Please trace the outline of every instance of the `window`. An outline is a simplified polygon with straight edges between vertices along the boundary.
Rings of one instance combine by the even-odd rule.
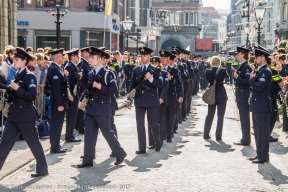
[[[94,32],[86,31],[86,46],[93,46],[98,47],[102,46],[103,40],[103,35],[102,35],[103,33],[98,32]]]
[[[271,17],[271,13],[268,13],[268,19],[267,32],[270,32],[271,26],[271,19],[270,21]]]
[[[54,30],[44,30],[46,31],[41,30],[37,30],[35,31],[36,43],[36,50],[37,48],[50,47],[56,47],[57,45],[57,38],[56,31]],[[65,31],[61,30],[61,32],[60,47],[66,49],[64,50],[69,50],[71,46],[71,36],[70,31]]]
[[[23,0],[16,0],[17,8],[23,8],[24,6]]]
[[[184,24],[185,26],[189,26],[194,25],[194,14],[192,13],[184,13]]]
[[[283,4],[283,10],[282,8],[283,12],[282,10],[283,16],[282,14],[283,20],[283,22],[286,22],[287,20],[287,4]]]
[[[37,7],[45,7],[43,8],[48,7],[55,7],[54,2],[53,0],[37,0],[37,4],[36,2]],[[69,0],[64,0],[62,7],[67,7],[65,8],[69,7]]]
[[[169,25],[172,26],[175,22],[174,21],[175,13],[173,13],[171,12],[169,16],[170,16],[170,18]]]

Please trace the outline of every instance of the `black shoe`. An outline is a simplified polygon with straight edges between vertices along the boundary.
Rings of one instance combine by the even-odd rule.
[[[74,138],[72,139],[66,140],[66,142],[81,142],[81,139]]]
[[[147,148],[150,149],[154,149],[156,147],[153,145],[151,145]]]
[[[78,168],[92,167],[93,167],[93,164],[92,164],[80,163],[82,164],[78,164],[77,167]]]
[[[222,141],[222,138],[216,138],[216,141]]]
[[[172,133],[171,137],[173,138],[174,137],[174,133]]]
[[[160,151],[161,147],[162,147],[161,143],[157,144],[156,143],[155,150],[156,152]]]
[[[255,160],[259,157],[255,156],[257,157],[248,157],[247,159],[251,161]]]
[[[205,137],[202,138],[204,139],[211,139],[211,137],[209,136]]]
[[[252,161],[253,164],[261,164],[267,162],[269,162],[269,160],[258,159],[258,158]]]
[[[111,157],[115,157],[113,153],[112,153],[108,156]]]
[[[178,131],[175,131],[172,133],[177,134],[178,134]]]
[[[273,138],[275,137],[270,136],[270,142],[277,142],[278,140],[278,138]]]
[[[84,135],[84,130],[83,132],[81,131],[77,132],[82,135]]]
[[[168,144],[169,143],[172,142],[172,139],[167,139]]]
[[[124,161],[124,157],[120,158],[116,158],[116,162],[115,160],[114,165],[118,165],[122,163]]]
[[[249,143],[245,143],[240,140],[240,141],[235,142],[232,144],[237,145],[243,145],[241,146],[251,145]]]
[[[79,157],[83,159],[85,157],[83,155]],[[94,155],[93,159],[96,159]]]
[[[31,174],[31,177],[35,177],[46,176],[49,174],[48,171],[48,170],[44,171],[34,174]]]
[[[67,151],[67,149],[63,149],[59,146],[55,148],[54,149],[50,148],[50,153],[66,153]]]
[[[134,153],[139,154],[143,154],[147,152],[144,150],[143,151],[139,150]]]
[[[180,120],[179,119],[178,124],[182,124],[182,120]]]

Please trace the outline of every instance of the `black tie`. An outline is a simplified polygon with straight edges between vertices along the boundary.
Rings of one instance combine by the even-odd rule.
[[[147,67],[143,66],[143,75],[145,76],[147,72],[146,68]]]

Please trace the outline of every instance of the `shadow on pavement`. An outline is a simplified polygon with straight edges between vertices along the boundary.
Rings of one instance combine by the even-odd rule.
[[[288,178],[287,176],[282,174],[281,170],[275,168],[272,164],[268,162],[263,165],[258,165],[258,173],[262,175],[265,180],[271,180],[275,182],[269,182],[274,185],[279,185],[288,184]],[[265,178],[265,173],[262,173],[265,171],[267,174],[268,172],[270,177],[271,175],[271,178]]]
[[[187,121],[182,123],[181,125],[178,125],[178,134],[175,134],[173,138],[172,139],[172,143],[167,143],[165,140],[160,151],[156,153],[155,149],[152,149],[148,150],[146,154],[144,154],[136,155],[135,158],[130,161],[129,160],[125,160],[125,161],[127,165],[132,167],[136,167],[135,172],[144,172],[149,171],[152,169],[159,168],[163,165],[158,162],[161,160],[166,160],[174,155],[178,155],[182,153],[179,149],[183,148],[185,143],[190,142],[186,140],[185,141],[184,137],[188,136],[189,128],[187,130],[186,127],[189,127],[191,118],[193,117],[189,116]]]
[[[112,182],[110,181],[104,181],[104,179],[108,176],[110,172],[112,172],[124,166],[124,165],[125,164],[116,166],[112,164],[115,160],[115,158],[108,158],[108,159],[98,164],[94,164],[94,166],[92,167],[78,169],[76,166],[71,166],[79,170],[80,173],[79,173],[77,177],[70,177],[75,180],[75,184],[82,187],[80,188],[82,189],[78,189],[70,190],[74,192],[79,191],[95,191],[98,187],[100,191],[102,185],[103,187],[107,185]],[[94,175],[97,174],[97,176]]]
[[[210,150],[216,151],[222,153],[232,152],[236,149],[232,149],[231,146],[232,145],[227,145],[225,142],[221,141],[216,142],[212,140],[205,140],[211,144],[209,145],[205,145],[206,147],[210,147]]]

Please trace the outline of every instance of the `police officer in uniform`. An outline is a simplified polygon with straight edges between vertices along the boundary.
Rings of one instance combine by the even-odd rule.
[[[164,104],[165,104],[166,108],[165,112],[166,116],[166,134],[167,142],[172,142],[172,137],[174,133],[174,127],[176,119],[176,115],[175,107],[178,101],[181,102],[183,101],[183,95],[180,95],[176,88],[182,85],[182,82],[180,72],[174,63],[168,61],[176,57],[175,55],[170,54],[168,59],[167,57],[166,59],[166,55],[169,55],[169,54],[164,52],[160,54],[162,63],[163,65],[163,69],[167,71],[168,73],[169,87],[167,93],[167,98]]]
[[[229,56],[226,61],[226,69],[229,76],[230,81],[230,85],[232,85],[233,81],[233,80],[232,76],[233,78],[232,67],[233,60],[232,56]]]
[[[50,129],[50,142],[51,146],[50,151],[52,153],[64,153],[67,151],[61,147],[59,143],[60,143],[60,139],[65,115],[65,110],[67,106],[68,101],[67,100],[68,95],[67,90],[67,77],[64,75],[65,71],[63,73],[62,68],[64,58],[63,57],[63,49],[55,49],[57,50],[50,51],[52,62],[48,69],[47,76],[47,80],[51,90],[50,101],[51,112]]]
[[[89,47],[85,47],[81,49],[80,48],[81,56],[80,61],[77,65],[79,71],[82,71],[82,76],[80,84],[79,93],[80,96],[84,91],[88,82],[88,74],[91,69],[89,62],[88,63],[89,54],[88,49],[89,51]],[[85,128],[84,121],[84,111],[80,110],[78,110],[77,117],[76,125],[76,129],[77,129],[79,134],[84,134],[84,126]]]
[[[272,78],[272,74],[267,64],[267,59],[270,55],[268,50],[266,51],[259,49],[255,49],[255,62],[258,67],[256,73],[252,72],[250,75],[250,80],[251,86],[253,90],[251,94],[250,101],[250,112],[252,112],[252,119],[255,139],[256,145],[256,150],[257,156],[252,158],[248,159],[257,164],[267,162],[269,161],[269,142],[271,122],[271,108],[270,93],[270,89]]]
[[[77,87],[78,79],[80,81],[82,77],[82,73],[81,71],[79,72],[77,65],[79,61],[79,49],[73,49],[65,53],[67,54],[69,59],[69,63],[65,66],[65,71],[66,69],[69,73],[68,80],[70,88],[70,92],[73,98],[69,100],[69,106],[66,110],[66,131],[65,138],[66,142],[79,142],[82,140],[75,138],[73,132],[76,125],[77,116],[79,99],[79,87]],[[76,87],[77,89],[75,93],[75,91]]]
[[[121,146],[114,132],[110,129],[112,110],[111,98],[111,94],[115,94],[117,91],[116,79],[114,78],[114,74],[110,71],[105,70],[101,64],[103,55],[107,55],[105,52],[95,47],[90,47],[89,50],[90,56],[89,60],[91,64],[94,69],[89,73],[89,83],[91,83],[92,88],[86,89],[80,100],[82,103],[84,99],[88,99],[88,103],[86,107],[85,118],[84,148],[84,153],[83,162],[77,165],[78,168],[91,167],[93,166],[93,159],[95,151],[95,144],[97,140],[98,134],[100,129],[111,150],[113,154],[116,158],[115,165],[122,163],[127,154],[125,152]],[[91,91],[99,96],[97,98],[91,97],[87,94]],[[80,103],[78,108],[81,108],[81,103]]]
[[[161,71],[163,79],[163,87],[158,89],[160,106],[159,109],[160,117],[159,121],[160,127],[160,138],[162,143],[165,137],[166,139],[166,134],[165,130],[166,124],[166,115],[165,110],[166,112],[166,107],[165,103],[166,101],[166,97],[169,85],[168,80],[168,74],[167,70],[164,70],[162,65],[161,60],[159,56],[154,56],[151,58],[151,62],[153,66],[157,67],[162,70]],[[154,149],[155,147],[155,142],[153,138],[152,132],[152,128],[150,124],[148,124],[148,128],[149,144],[149,149]],[[166,51],[166,55],[164,50],[163,50],[159,52],[160,56],[165,55],[163,56],[168,57],[170,56],[165,56],[171,54],[170,52]]]
[[[250,122],[249,109],[249,105],[248,101],[250,92],[250,74],[252,70],[248,62],[250,50],[246,48],[244,47],[246,46],[238,46],[237,49],[237,60],[241,62],[239,69],[238,70],[234,72],[234,76],[236,84],[235,86],[236,88],[236,101],[239,112],[240,120],[241,125],[242,137],[240,141],[234,142],[235,145],[250,145],[251,140],[250,131]]]
[[[277,98],[278,94],[284,86],[284,83],[279,75],[278,71],[274,69],[274,65],[271,63],[271,59],[272,58],[268,57],[267,63],[272,73],[272,80],[270,90],[270,95],[272,111],[271,118],[270,134],[271,134],[275,125],[275,123],[277,119],[278,111]],[[270,142],[274,142],[278,141],[278,138],[274,138],[274,137],[270,135]]]
[[[11,81],[11,87],[12,91],[11,95],[12,101],[10,104],[7,119],[0,146],[0,169],[2,169],[4,163],[8,155],[17,139],[18,136],[21,132],[27,143],[32,153],[35,158],[37,163],[36,168],[36,174],[31,174],[32,177],[44,176],[48,175],[48,168],[43,149],[38,137],[38,132],[34,123],[39,119],[39,115],[33,103],[36,99],[37,91],[37,83],[35,75],[30,72],[26,67],[29,61],[32,60],[31,56],[26,52],[20,48],[16,48],[14,59],[14,66],[18,71],[15,76],[15,79]]]
[[[158,151],[161,149],[162,145],[160,137],[160,133],[159,118],[160,120],[159,109],[160,104],[159,100],[158,89],[163,87],[163,78],[160,69],[155,67],[150,64],[151,53],[153,53],[153,50],[147,47],[140,47],[139,49],[141,56],[141,61],[142,65],[135,67],[133,71],[129,93],[136,87],[136,93],[134,97],[135,106],[136,114],[137,128],[138,138],[139,150],[136,151],[136,154],[141,154],[146,153],[146,144],[145,121],[145,114],[147,111],[148,124],[150,124],[154,141],[155,141],[155,150]],[[130,109],[131,107],[131,98],[128,98],[127,103],[127,108]]]
[[[124,72],[126,80],[126,93],[127,91],[127,94],[129,89],[132,76],[133,69],[137,66],[135,61],[132,59],[129,60],[129,61],[125,63],[124,70]]]

